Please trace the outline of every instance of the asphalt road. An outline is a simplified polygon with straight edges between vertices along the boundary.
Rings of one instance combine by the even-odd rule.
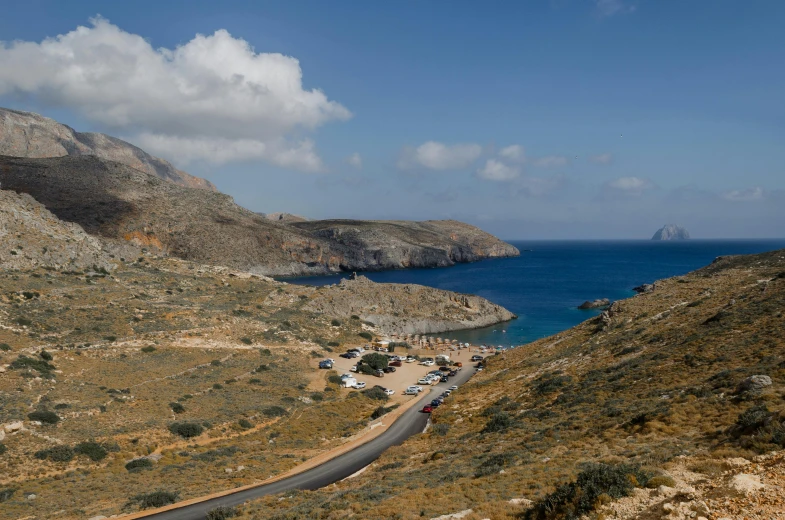
[[[474,368],[467,366],[448,382],[432,386],[430,392],[423,392],[423,396],[418,399],[418,403],[405,412],[382,434],[370,441],[350,451],[309,470],[282,480],[180,508],[151,515],[144,518],[158,520],[205,520],[208,511],[220,506],[236,506],[252,499],[293,489],[315,490],[341,480],[353,474],[373,462],[389,447],[401,444],[412,435],[423,432],[430,415],[420,412],[423,406],[452,385],[461,385],[467,381],[474,372]]]

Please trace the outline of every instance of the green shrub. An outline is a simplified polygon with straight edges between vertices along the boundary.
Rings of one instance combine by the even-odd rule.
[[[206,520],[226,520],[232,518],[236,516],[236,509],[232,507],[220,506],[207,512]]]
[[[0,443],[0,455],[2,455],[6,453],[7,451],[7,447],[2,443]]]
[[[46,361],[51,361],[53,360],[53,356],[48,352],[44,350],[41,350],[39,354],[42,359]]]
[[[74,446],[74,452],[78,454],[85,455],[93,461],[99,461],[104,459],[107,455],[107,450],[100,444],[93,441],[84,441]]]
[[[0,343],[0,351],[4,351],[6,352],[11,350],[11,346],[9,344],[5,343]]]
[[[271,356],[272,354],[270,350],[271,349],[265,348],[264,349],[260,349],[259,352],[261,356]]]
[[[318,392],[315,392],[311,394],[310,397],[313,401],[322,401],[324,400],[324,396],[323,394]]]
[[[376,374],[376,370],[369,365],[365,364],[359,364],[357,369],[357,373],[365,375],[374,375]]]
[[[553,520],[557,519],[574,520],[593,511],[603,495],[616,499],[630,495],[635,487],[645,486],[650,478],[649,474],[641,470],[638,466],[622,464],[616,465],[592,464],[578,474],[575,482],[559,485],[556,490],[539,501],[525,513],[525,520]]]
[[[445,436],[449,430],[449,425],[445,423],[436,423],[438,424],[434,424],[431,430],[433,434],[441,436]]]
[[[109,342],[115,342],[117,339],[117,337],[113,335],[108,335],[110,336],[106,336],[104,339]]]
[[[176,421],[169,426],[169,431],[174,434],[178,435],[186,439],[196,437],[202,433],[203,429],[202,425],[195,423],[185,422],[181,423]]]
[[[340,342],[335,341],[331,341],[327,343],[327,346],[332,347],[338,347],[340,346]]]
[[[57,410],[70,408],[70,405],[67,403],[59,403],[54,406],[54,408]]]
[[[389,362],[389,358],[383,354],[375,353],[369,353],[362,357],[363,362],[375,370],[387,368]]]
[[[126,470],[130,472],[141,471],[141,470],[150,469],[153,467],[153,462],[148,458],[140,458],[129,461],[125,466]]]
[[[150,353],[155,351],[156,349],[156,347],[152,346],[147,346],[142,348],[141,347],[141,351],[145,353]]]
[[[173,412],[176,414],[184,413],[185,412],[185,408],[182,404],[175,402],[171,402],[173,403],[169,403],[169,405]]]
[[[388,413],[394,409],[394,407],[387,407],[381,406],[377,408],[376,408],[370,417],[373,420],[383,416],[384,415]]]
[[[8,500],[13,496],[16,491],[16,489],[10,488],[3,488],[5,489],[0,489],[0,503],[4,502]]]
[[[387,401],[390,397],[380,387],[376,386],[368,389],[363,390],[362,393],[366,397],[370,399],[383,401]]]
[[[211,360],[210,365],[213,366],[221,366],[222,364],[222,362],[218,359],[213,359],[215,360]]]
[[[240,339],[241,342],[247,345],[249,345],[253,344],[253,340],[252,339],[247,337],[244,337]]]
[[[248,420],[244,418],[243,418],[238,421],[238,425],[242,428],[245,429],[249,429],[253,427],[255,425]]]
[[[218,383],[214,383],[212,386],[213,389],[218,390],[222,389],[223,387],[222,385]]]
[[[19,370],[24,369],[34,370],[38,372],[43,376],[48,376],[57,368],[53,365],[42,359],[31,358],[23,355],[20,356],[10,364],[10,368]]]
[[[44,460],[48,459],[54,462],[70,462],[74,457],[74,450],[66,445],[58,445],[45,450],[40,450],[33,455],[40,460]]]
[[[340,385],[342,381],[341,377],[337,375],[333,374],[333,375],[328,376],[328,382]]]
[[[513,423],[513,421],[509,414],[505,412],[500,412],[494,414],[486,424],[485,428],[482,431],[482,433],[492,433],[506,431]]]
[[[357,334],[361,337],[369,341],[373,339],[373,335],[371,333],[364,331]]]
[[[475,477],[478,478],[493,474],[497,474],[506,467],[510,466],[514,462],[515,458],[513,454],[506,453],[492,455],[486,459],[480,464],[475,472]]]
[[[262,382],[263,381],[257,378],[252,378],[248,380],[249,385],[250,384],[261,384]]]
[[[675,486],[675,482],[673,478],[669,476],[661,475],[653,477],[646,482],[646,487],[650,489],[655,489],[660,486],[673,487]]]
[[[141,509],[156,508],[175,503],[180,493],[176,492],[155,491],[151,493],[137,495],[131,498],[129,502],[138,504]]]
[[[341,324],[340,320],[336,319],[332,319],[331,321],[331,325],[336,327],[341,325]]]
[[[286,416],[288,412],[283,407],[277,406],[270,406],[262,410],[263,414],[268,417],[281,417]]]
[[[46,411],[40,410],[28,414],[28,418],[32,421],[39,421],[44,424],[56,424],[60,420],[59,416],[55,413],[51,411]]]

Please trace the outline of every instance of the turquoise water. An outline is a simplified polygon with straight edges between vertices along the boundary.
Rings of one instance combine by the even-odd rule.
[[[511,346],[525,343],[560,332],[596,315],[600,311],[583,311],[575,308],[584,301],[600,298],[621,299],[634,295],[633,287],[659,279],[684,274],[708,264],[719,255],[748,254],[785,248],[785,239],[767,240],[694,240],[681,242],[627,241],[516,241],[510,242],[522,251],[518,258],[496,259],[446,268],[401,270],[363,273],[376,282],[420,284],[458,292],[477,294],[505,307],[518,315],[518,319],[486,328],[448,333],[449,337],[478,344]],[[288,279],[290,283],[324,285],[336,283],[349,274]]]

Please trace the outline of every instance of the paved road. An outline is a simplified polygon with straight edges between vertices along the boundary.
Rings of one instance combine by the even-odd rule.
[[[408,437],[421,432],[425,429],[429,416],[420,411],[424,405],[452,385],[463,385],[475,371],[471,366],[466,367],[448,382],[435,385],[419,399],[419,403],[413,406],[401,415],[385,432],[374,439],[346,453],[304,472],[279,481],[176,509],[152,515],[144,518],[155,520],[204,520],[207,512],[219,506],[236,506],[252,499],[293,489],[315,490],[341,480],[355,473],[375,460],[389,447],[403,443]]]

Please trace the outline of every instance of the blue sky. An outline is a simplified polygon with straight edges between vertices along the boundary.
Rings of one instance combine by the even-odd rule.
[[[554,0],[538,2],[136,2],[132,3],[25,1],[4,12],[0,25],[0,106],[39,112],[83,131],[103,131],[126,139],[196,175],[205,176],[241,204],[256,211],[287,211],[317,218],[462,219],[506,238],[646,238],[667,221],[683,224],[697,237],[780,237],[785,216],[785,35],[785,3],[777,1]],[[74,32],[81,25],[82,33],[47,44],[43,40]],[[296,60],[256,59],[276,52]]]

